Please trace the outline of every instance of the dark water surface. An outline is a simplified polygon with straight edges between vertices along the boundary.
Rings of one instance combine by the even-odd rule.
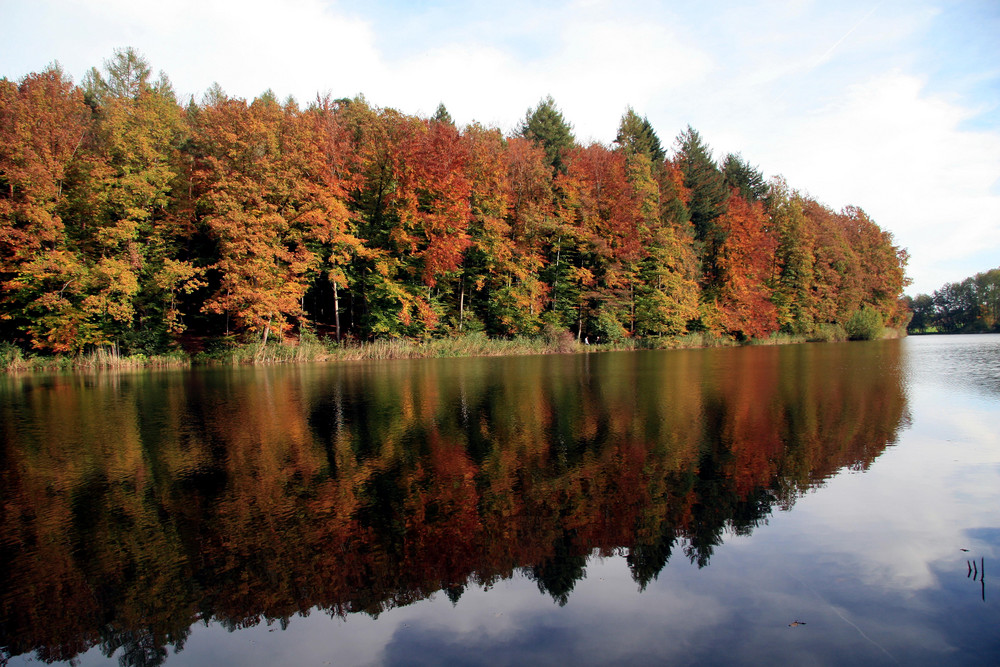
[[[79,665],[242,665],[917,664],[1000,664],[1000,336],[955,336],[862,343],[487,359],[431,360],[295,367],[0,378],[0,664],[71,661]]]

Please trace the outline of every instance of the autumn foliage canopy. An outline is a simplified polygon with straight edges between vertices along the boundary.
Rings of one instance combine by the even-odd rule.
[[[165,75],[154,80],[144,58],[126,48],[74,85],[56,65],[15,82],[0,79],[0,337],[28,349],[72,353],[112,344],[136,353],[164,350],[194,338],[275,339],[315,330],[337,340],[437,336],[479,331],[498,338],[560,329],[592,342],[707,332],[747,340],[782,331],[799,334],[847,321],[863,308],[874,309],[888,326],[902,325],[906,253],[858,207],[835,212],[774,179],[769,183],[737,154],[717,164],[699,134],[690,127],[679,135],[672,156],[665,152],[648,120],[627,109],[613,145],[579,145],[551,97],[541,101],[512,136],[474,123],[458,129],[442,105],[430,120],[374,106],[364,99],[319,99],[303,108],[267,92],[251,102],[229,97],[216,86],[198,103],[179,104]]]

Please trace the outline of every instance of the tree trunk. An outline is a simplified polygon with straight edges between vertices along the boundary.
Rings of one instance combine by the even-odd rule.
[[[341,335],[339,315],[339,308],[338,285],[336,280],[333,281],[334,301],[335,327],[336,339],[339,345],[341,339]]]
[[[561,234],[557,241],[557,254],[555,266],[555,270],[553,279],[552,296],[552,311],[557,312],[557,291],[558,287],[559,271],[561,248]]]
[[[634,282],[630,281],[630,333],[634,338],[635,332],[635,309],[636,305],[635,298],[635,286]]]
[[[460,299],[460,311],[459,332],[462,332],[463,328],[464,318],[464,275],[461,280]]]

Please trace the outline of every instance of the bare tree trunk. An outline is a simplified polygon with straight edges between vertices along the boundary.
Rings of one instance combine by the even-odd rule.
[[[341,340],[341,335],[339,315],[339,308],[338,285],[336,280],[333,281],[334,301],[335,325],[336,339],[339,344]]]
[[[464,275],[461,280],[460,301],[460,314],[459,329],[460,333],[463,329],[464,317]]]
[[[635,334],[635,309],[636,305],[635,298],[635,286],[634,282],[630,281],[630,295],[631,299],[630,308],[630,333],[633,337]]]
[[[555,313],[557,305],[557,296],[561,247],[561,235],[560,235],[557,242],[557,254],[555,266],[555,271],[553,280],[552,297],[552,309]]]

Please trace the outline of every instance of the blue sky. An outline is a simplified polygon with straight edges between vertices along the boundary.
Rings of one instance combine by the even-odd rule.
[[[626,105],[647,116],[666,146],[690,123],[720,156],[737,151],[769,176],[778,175],[833,208],[859,205],[911,252],[909,293],[925,292],[1000,265],[1000,2],[985,0],[698,2],[574,0],[544,3],[463,1],[436,2],[293,0],[278,3],[261,0],[0,0],[0,75],[15,79],[57,60],[76,81],[122,46],[133,46],[169,76],[179,94],[197,98],[216,80],[230,95],[252,98],[268,88],[306,103],[320,92],[339,97],[363,93],[371,103],[429,116],[442,101],[461,125],[474,120],[509,131],[545,95],[552,94],[581,141],[611,142]]]

